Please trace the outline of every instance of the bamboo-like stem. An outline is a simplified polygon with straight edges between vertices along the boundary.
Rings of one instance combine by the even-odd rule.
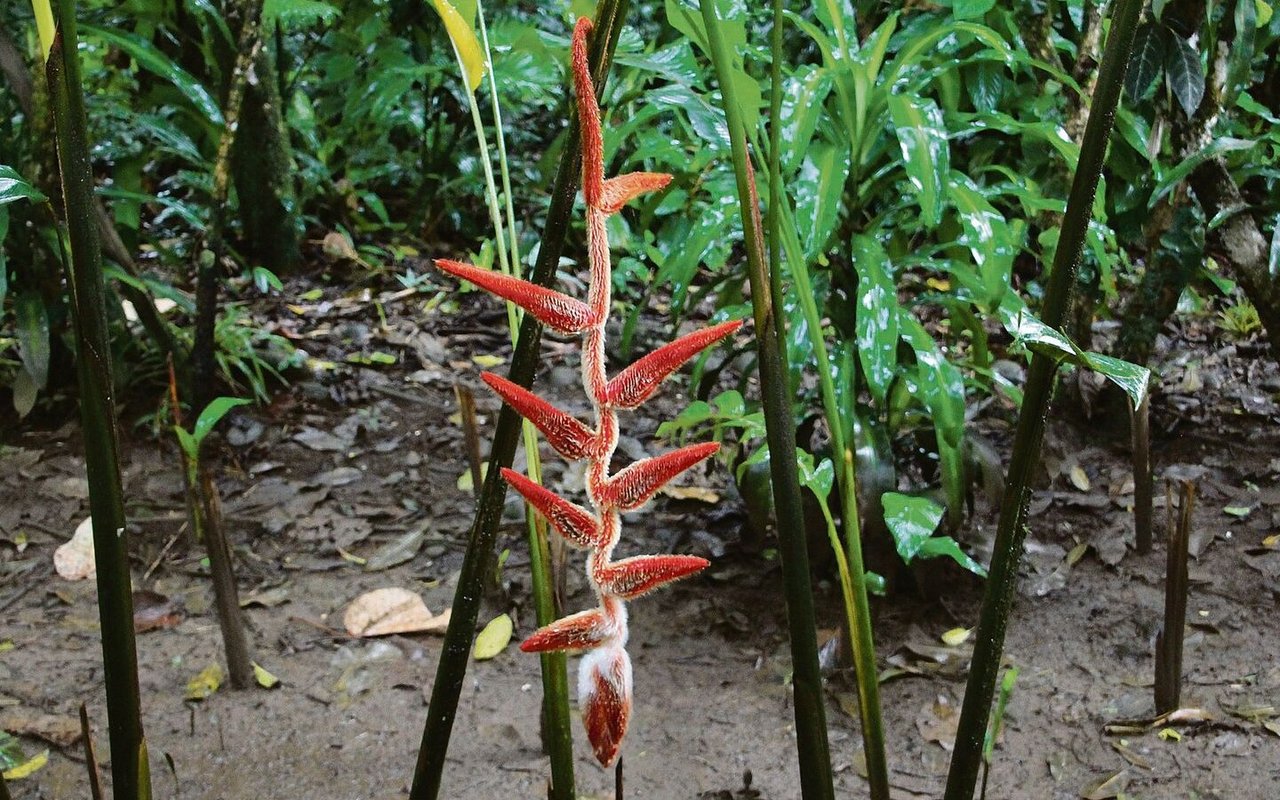
[[[480,148],[486,195],[501,271],[516,278],[521,278],[520,254],[500,106],[482,4],[477,2],[476,10],[482,51],[485,61],[499,166],[505,198],[506,221],[504,226],[488,143],[475,92],[468,92],[467,99]],[[550,800],[573,800],[575,795],[571,728],[567,676],[567,657],[562,653],[544,653],[540,657],[543,688],[542,729],[544,747],[550,758],[552,776]],[[526,502],[526,523],[530,553],[531,588],[537,621],[540,626],[548,624],[558,616],[555,601],[545,524]],[[537,431],[528,421],[523,421],[521,431],[530,480],[542,484]],[[506,302],[508,324],[513,347],[517,344],[523,313],[514,303]],[[455,49],[461,75],[467,73],[460,54]]]
[[[53,107],[68,236],[70,240],[69,284],[77,354],[76,362],[94,543],[111,753],[115,776],[113,795],[118,800],[134,800],[150,790],[139,784],[139,746],[143,739],[139,695],[128,550],[113,397],[113,378],[99,237],[94,220],[93,183],[78,54],[78,40],[73,0],[60,0],[52,11],[47,0],[32,0],[38,18],[47,20],[41,31],[47,81]],[[53,32],[47,31],[49,18],[57,19]]]
[[[465,675],[479,609],[482,576],[491,557],[507,488],[500,475],[501,467],[511,466],[522,421],[512,407],[504,405],[499,413],[477,515],[472,526],[434,683],[410,793],[410,800],[434,800],[438,796],[448,744]],[[551,284],[562,253],[580,178],[581,141],[572,109],[569,129],[551,195],[551,202],[531,282],[544,286]],[[590,61],[598,96],[602,90],[630,0],[598,0]],[[536,367],[542,326],[528,313],[522,321],[508,377],[515,385],[530,387]]]
[[[766,437],[771,454],[770,469],[778,521],[779,551],[784,579],[793,666],[797,744],[802,796],[806,800],[834,798],[824,699],[817,654],[815,619],[797,468],[793,455],[796,440],[783,343],[785,339],[784,321],[775,313],[781,302],[779,270],[770,271],[764,249],[758,202],[743,122],[729,70],[729,57],[714,3],[707,0],[700,5],[714,66],[717,73],[730,136],[742,220],[758,352],[758,365],[766,425]]]
[[[1176,710],[1180,704],[1186,611],[1189,584],[1188,577],[1189,540],[1195,497],[1195,485],[1191,480],[1182,481],[1178,523],[1168,529],[1168,542],[1163,627],[1157,636],[1154,690],[1156,714],[1165,714]]]
[[[91,800],[103,800],[104,796],[101,773],[95,745],[92,736],[92,732],[86,704],[82,702],[79,709],[79,715],[85,760],[89,779]],[[5,796],[0,794],[0,800],[4,800]]]
[[[1046,355],[1036,353],[1029,367],[1001,509],[989,577],[975,640],[975,646],[946,787],[945,800],[971,800],[980,767],[983,742],[994,694],[1025,536],[1029,481],[1039,461],[1049,401],[1058,363]],[[1079,264],[1099,179],[1143,0],[1118,0],[1113,7],[1110,31],[1071,189],[1052,268],[1047,281],[1041,319],[1051,328],[1060,328]]]
[[[1142,555],[1150,553],[1152,545],[1153,505],[1153,479],[1150,456],[1150,392],[1146,392],[1141,403],[1135,408],[1131,406],[1132,416],[1132,468],[1134,484],[1134,515],[1136,552]]]
[[[8,789],[6,781],[4,779],[2,774],[0,774],[0,800],[11,800],[11,796]]]

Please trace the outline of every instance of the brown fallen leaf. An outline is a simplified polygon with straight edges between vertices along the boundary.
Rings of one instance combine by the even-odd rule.
[[[36,737],[57,747],[69,747],[80,741],[81,733],[79,720],[73,717],[47,714],[27,709],[17,708],[0,715],[0,729],[15,735]]]
[[[79,580],[89,578],[96,578],[96,571],[92,519],[87,517],[76,529],[72,539],[57,548],[54,554],[54,564],[57,574],[67,580]]]
[[[1080,796],[1084,800],[1106,800],[1119,797],[1126,787],[1128,780],[1127,770],[1122,770],[1091,783],[1082,790]]]
[[[356,598],[348,607],[343,616],[344,627],[352,636],[361,637],[381,636],[397,633],[443,633],[449,622],[451,609],[439,615],[433,615],[417,593],[400,587],[392,587],[370,591]]]
[[[183,620],[183,613],[179,605],[167,596],[150,590],[135,590],[133,594],[134,613],[133,617],[135,634],[154,630],[175,627]]]

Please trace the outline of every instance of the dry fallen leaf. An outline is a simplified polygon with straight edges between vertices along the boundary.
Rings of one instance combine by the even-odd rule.
[[[188,682],[185,699],[195,701],[206,699],[219,689],[225,676],[220,664],[214,663],[205,668]]]
[[[720,494],[710,488],[695,486],[664,486],[659,493],[674,499],[699,501],[711,504],[717,504],[720,500]]]
[[[181,623],[183,616],[181,608],[168,596],[149,590],[135,590],[133,594],[134,613],[133,617],[135,633],[143,633],[148,631],[173,627]]]
[[[509,642],[512,636],[514,626],[511,617],[504,613],[490,621],[476,638],[473,650],[473,656],[477,661],[490,659],[502,652]]]
[[[443,633],[449,622],[451,609],[439,615],[433,615],[418,594],[407,589],[396,587],[389,587],[368,592],[356,598],[348,607],[343,617],[344,627],[354,637],[370,637],[401,633],[416,633],[420,632]]]
[[[54,564],[57,574],[67,580],[79,580],[87,578],[96,578],[96,571],[92,519],[87,517],[76,529],[72,539],[57,548],[54,554]]]
[[[1091,483],[1087,474],[1083,468],[1077,464],[1071,468],[1069,475],[1072,484],[1078,489],[1083,492],[1088,492],[1091,487]]]

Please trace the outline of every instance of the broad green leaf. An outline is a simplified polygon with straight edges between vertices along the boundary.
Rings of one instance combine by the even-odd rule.
[[[47,197],[20,176],[12,167],[0,165],[0,207],[16,201],[25,199],[37,203],[46,201]],[[4,236],[0,235],[0,243]]]
[[[46,63],[57,35],[57,28],[52,8],[52,0],[33,0],[32,4],[39,38],[41,45],[43,59]]]
[[[970,19],[982,17],[995,6],[995,0],[951,0],[953,15],[956,19]]]
[[[965,85],[972,105],[978,112],[995,112],[1004,93],[1005,81],[1004,71],[999,65],[988,62],[982,62],[971,68],[966,74]]]
[[[223,396],[215,399],[209,403],[199,416],[193,428],[192,432],[195,443],[198,448],[211,430],[228,412],[234,408],[248,404],[252,401],[242,398],[227,397]]]
[[[869,388],[876,400],[883,404],[889,386],[896,372],[900,309],[888,255],[877,239],[867,234],[858,234],[853,237],[851,250],[858,281],[855,324],[858,355]]]
[[[1167,34],[1163,25],[1153,22],[1142,25],[1136,32],[1131,58],[1124,82],[1124,88],[1131,102],[1136,102],[1144,96],[1158,77],[1165,60],[1165,41]]]
[[[79,30],[121,50],[134,59],[140,67],[169,82],[192,103],[208,122],[219,127],[224,123],[222,112],[216,100],[200,82],[147,40],[134,34],[85,24],[80,24]]]
[[[810,149],[797,176],[792,181],[796,207],[795,212],[797,219],[803,220],[803,243],[806,257],[811,263],[822,254],[835,227],[844,194],[844,186],[850,171],[850,152],[848,147],[823,143]]]
[[[336,21],[341,15],[341,11],[336,7],[321,0],[264,0],[262,12],[263,21],[269,25],[279,23],[283,29],[292,31],[308,28],[321,23],[327,24]]]
[[[1059,361],[1064,361],[1099,372],[1126,392],[1135,406],[1141,404],[1147,393],[1151,374],[1148,368],[1101,354],[1082,351],[1064,334],[1054,330],[1038,319],[1015,293],[1007,293],[999,308],[999,315],[1002,324],[1015,341],[1036,352]]]
[[[490,659],[502,652],[510,641],[513,631],[513,622],[510,616],[504,613],[489,622],[476,638],[473,650],[473,656],[477,661]]]
[[[40,294],[33,291],[22,291],[17,294],[14,306],[17,328],[18,349],[22,363],[37,389],[43,389],[47,384],[50,355],[50,328],[47,312]]]
[[[943,507],[928,498],[886,491],[882,496],[885,521],[894,539],[896,549],[904,562],[910,563],[917,555],[936,530],[943,516]]]
[[[888,108],[902,152],[904,164],[908,177],[916,192],[921,209],[921,220],[928,229],[936,227],[941,219],[946,177],[950,174],[948,140],[941,109],[932,99],[918,96],[891,94],[888,98]]]
[[[823,500],[829,497],[834,481],[834,468],[830,459],[823,459],[815,467],[813,456],[801,448],[797,448],[797,461],[799,472],[799,481],[801,486],[812,490],[817,497]]]
[[[987,570],[963,551],[955,540],[948,536],[930,538],[924,542],[917,554],[918,558],[950,557],[965,569],[981,577],[987,577]]]
[[[919,388],[921,398],[932,414],[939,437],[940,446],[944,443],[958,449],[963,438],[964,420],[964,380],[956,366],[946,359],[931,336],[908,310],[902,309],[900,316],[900,328],[902,337],[915,352],[919,368],[918,372]]]
[[[184,454],[189,464],[194,464],[198,455],[198,445],[191,433],[181,426],[175,425],[174,430],[175,435]]]
[[[1188,117],[1193,116],[1199,106],[1205,90],[1205,77],[1201,66],[1200,53],[1189,41],[1179,36],[1170,34],[1165,64],[1167,81],[1170,89]]]
[[[1209,160],[1228,152],[1252,149],[1258,142],[1228,137],[1220,137],[1215,139],[1199,150],[1189,156],[1164,174],[1148,202],[1148,208],[1153,209],[1163,197],[1200,165]]]
[[[485,73],[486,62],[483,51],[470,21],[461,14],[449,0],[432,0],[435,9],[441,17],[448,35],[456,51],[459,62],[464,72],[464,77],[469,91],[473,93],[477,90]]]
[[[786,80],[781,111],[783,151],[780,155],[783,175],[790,175],[802,164],[818,124],[823,117],[825,104],[832,87],[832,80],[827,70],[810,65],[802,65]]]
[[[1259,29],[1268,26],[1271,20],[1273,13],[1273,6],[1265,0],[1256,0],[1256,24]]]
[[[1013,263],[1020,245],[1015,239],[1006,220],[987,200],[976,185],[962,173],[957,172],[952,175],[950,194],[960,220],[963,232],[956,242],[968,247],[978,268],[982,283],[981,304],[988,309],[995,309],[1009,286]]]
[[[1233,107],[1238,92],[1248,87],[1250,83],[1251,64],[1255,49],[1257,6],[1253,0],[1236,0],[1234,16],[1235,40],[1231,43],[1228,69],[1222,102],[1224,108]]]
[[[744,128],[749,136],[756,130],[763,98],[759,83],[744,70],[743,53],[747,48],[748,42],[746,33],[747,11],[746,4],[733,0],[706,0],[717,3],[720,31],[730,57],[730,74],[740,104]],[[707,34],[700,11],[685,0],[665,0],[664,7],[669,24],[687,37],[706,55],[710,55]]]

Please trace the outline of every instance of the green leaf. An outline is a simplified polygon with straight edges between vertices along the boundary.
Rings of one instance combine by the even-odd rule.
[[[802,65],[786,81],[781,112],[782,130],[781,137],[783,148],[780,156],[783,175],[790,175],[803,164],[818,123],[824,118],[826,100],[832,88],[832,80],[827,70],[810,65]]]
[[[1257,23],[1257,7],[1254,0],[1236,0],[1234,15],[1235,41],[1231,43],[1227,76],[1221,103],[1224,108],[1232,107],[1239,92],[1248,87],[1251,82],[1251,65],[1255,47]]]
[[[995,0],[951,0],[953,15],[956,19],[970,19],[982,17],[995,6]]]
[[[949,557],[965,569],[981,577],[987,577],[987,570],[963,551],[955,540],[948,536],[930,538],[923,543],[917,555],[920,558]]]
[[[744,128],[749,136],[756,130],[763,98],[759,83],[744,70],[743,53],[748,47],[746,31],[747,8],[743,3],[720,0],[705,0],[709,2],[716,2],[720,21],[720,31],[730,58],[730,75],[740,108]],[[687,37],[707,56],[711,56],[706,30],[700,11],[683,0],[665,0],[664,7],[669,24]]]
[[[46,201],[47,197],[20,176],[12,167],[0,165],[0,207],[16,201],[25,199],[37,203]],[[4,236],[0,236],[1,243]]]
[[[939,435],[939,444],[944,443],[958,449],[963,438],[965,393],[963,378],[958,369],[943,354],[932,337],[908,310],[903,309],[900,315],[900,326],[902,338],[915,350],[919,368],[917,374],[921,398],[932,414],[935,426]]]
[[[1144,96],[1158,77],[1165,60],[1165,47],[1166,29],[1158,23],[1146,23],[1136,31],[1131,58],[1123,86],[1131,102],[1136,102]]]
[[[870,391],[879,403],[884,402],[888,388],[896,373],[900,309],[888,254],[877,239],[867,234],[858,234],[853,237],[851,251],[858,278],[855,331],[859,360]]]
[[[234,408],[249,404],[250,400],[242,398],[227,397],[223,396],[215,399],[209,403],[199,416],[193,428],[192,432],[197,448],[201,445],[204,439],[217,423]]]
[[[23,291],[17,295],[14,306],[17,329],[18,348],[22,363],[37,389],[43,389],[47,384],[50,355],[50,327],[46,309],[40,294],[34,291]]]
[[[189,464],[194,464],[198,456],[198,445],[194,437],[186,430],[180,426],[174,425],[174,431],[175,435],[184,454]]]
[[[946,179],[950,172],[948,140],[941,110],[932,99],[918,96],[891,94],[887,99],[889,111],[902,152],[904,165],[909,179],[916,192],[924,225],[929,228],[935,228],[940,223]]]
[[[978,268],[982,282],[980,296],[981,304],[988,309],[996,308],[1010,284],[1013,262],[1019,248],[1004,217],[985,198],[978,187],[963,173],[955,172],[950,187],[951,198],[959,216],[963,232],[956,242],[968,247]]]
[[[510,641],[513,631],[513,620],[506,614],[501,614],[489,622],[476,638],[473,650],[473,656],[476,661],[490,659],[502,652]]]
[[[848,145],[838,146],[824,143],[812,148],[804,161],[799,173],[793,180],[797,218],[806,220],[803,233],[805,255],[811,262],[821,255],[835,227],[844,194],[844,186],[850,171],[851,157]]]
[[[1176,35],[1171,35],[1165,64],[1169,88],[1179,102],[1188,117],[1193,116],[1199,106],[1205,90],[1205,77],[1201,66],[1200,53],[1188,40]]]
[[[813,491],[816,496],[823,500],[829,497],[834,481],[834,468],[830,459],[824,459],[815,466],[813,456],[801,448],[797,448],[797,460],[800,485]]]
[[[1214,138],[1214,140],[1182,161],[1164,174],[1148,202],[1148,209],[1154,209],[1161,199],[1196,168],[1205,162],[1228,152],[1252,149],[1257,144],[1255,141],[1228,137]]]
[[[79,30],[118,48],[134,59],[140,67],[169,82],[194,105],[207,121],[220,128],[224,123],[221,110],[216,100],[196,78],[179,66],[150,42],[134,34],[81,24]]]
[[[943,507],[928,498],[886,491],[882,496],[885,521],[894,539],[896,549],[905,563],[910,563],[932,537],[942,519]]]
[[[269,26],[274,23],[279,23],[284,30],[293,31],[312,27],[318,24],[328,24],[337,20],[341,15],[341,11],[336,7],[321,0],[264,0],[262,15],[263,21]]]
[[[1256,0],[1256,24],[1258,28],[1266,27],[1270,23],[1273,13],[1273,6],[1265,0]]]

